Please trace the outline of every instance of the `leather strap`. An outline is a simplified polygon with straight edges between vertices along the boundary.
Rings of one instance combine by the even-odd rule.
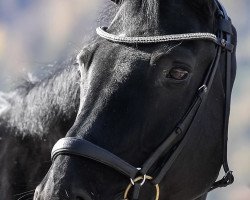
[[[51,155],[52,161],[54,161],[58,155],[73,155],[91,159],[115,169],[128,177],[133,178],[135,178],[138,172],[138,169],[137,169],[125,161],[121,159],[112,153],[86,140],[78,138],[72,137],[67,137],[59,140],[54,146],[52,150]]]
[[[219,18],[218,25],[220,30],[227,33],[232,35],[233,34],[232,29],[232,25],[230,21],[222,18],[220,20]]]
[[[207,75],[203,84],[208,86],[204,89],[200,89],[197,96],[195,101],[194,101],[193,105],[185,118],[180,126],[183,131],[185,134],[182,138],[181,142],[172,154],[169,159],[163,166],[158,174],[153,180],[152,182],[155,184],[159,184],[171,167],[181,152],[191,135],[188,131],[193,121],[194,120],[199,109],[202,104],[207,96],[211,87],[212,83],[214,79],[215,73],[217,71],[218,65],[220,59],[221,51],[221,47],[218,47],[216,56],[211,66],[210,65],[208,76]]]
[[[203,97],[203,96],[207,91],[207,89],[206,89],[201,88],[202,92],[198,92],[198,94],[194,102],[187,112],[183,119],[175,129],[170,135],[157,149],[144,164],[141,170],[139,171],[143,174],[147,174],[148,172],[152,167],[160,158],[161,157],[186,136],[187,131],[189,128],[201,104]],[[178,147],[172,155],[171,157],[178,151],[180,150],[182,145],[179,145]],[[160,173],[161,174],[165,171],[163,167]],[[160,181],[154,181],[155,185],[156,184],[160,183]],[[168,162],[171,160],[167,161]]]
[[[229,168],[227,156],[228,131],[228,125],[230,112],[231,94],[231,81],[232,59],[232,51],[226,51],[225,54],[226,71],[225,84],[225,99],[224,114],[223,135],[223,162],[222,164],[225,174],[223,178],[215,182],[211,187],[209,191],[211,191],[219,187],[225,187],[233,183],[234,181],[234,177],[231,170]],[[232,42],[231,38],[232,32],[232,26],[230,18],[229,18],[225,9],[217,0],[217,6],[218,6],[222,13],[221,12],[220,24],[219,28],[221,29],[222,35],[223,36],[225,37],[227,42],[231,43]],[[231,27],[231,30],[229,30],[229,27]]]

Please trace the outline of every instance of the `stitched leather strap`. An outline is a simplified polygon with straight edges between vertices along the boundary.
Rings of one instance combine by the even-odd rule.
[[[55,145],[52,150],[51,157],[53,162],[55,160],[57,156],[62,154],[65,155],[74,155],[83,157],[91,159],[104,164],[122,173],[130,178],[135,178],[136,174],[138,173],[138,169],[137,169],[125,161],[121,159],[112,153],[86,140],[78,138],[72,137],[67,137],[59,140]]]

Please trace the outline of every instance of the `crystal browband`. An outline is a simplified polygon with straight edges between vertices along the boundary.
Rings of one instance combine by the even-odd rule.
[[[98,27],[96,30],[97,34],[101,37],[114,42],[123,43],[131,43],[129,44],[138,43],[155,43],[172,41],[189,40],[196,40],[203,39],[212,41],[216,43],[218,43],[218,39],[215,34],[209,33],[194,33],[176,34],[168,35],[156,36],[136,37],[130,37],[114,35],[107,32],[106,33],[107,27]]]

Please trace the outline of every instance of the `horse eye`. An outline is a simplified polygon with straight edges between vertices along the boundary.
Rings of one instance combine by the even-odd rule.
[[[166,76],[168,78],[170,78],[178,80],[182,80],[186,79],[189,73],[189,72],[181,68],[172,68]]]

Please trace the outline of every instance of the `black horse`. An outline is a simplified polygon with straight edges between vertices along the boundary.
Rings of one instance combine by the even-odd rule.
[[[37,188],[35,196],[36,200],[51,199],[98,199],[102,200],[119,199],[158,199],[159,193],[161,199],[176,200],[206,199],[206,195],[214,184],[223,161],[226,173],[225,178],[229,178],[231,174],[227,166],[225,157],[226,145],[226,135],[227,129],[230,91],[234,80],[236,64],[235,57],[236,33],[219,2],[210,0],[196,0],[192,1],[182,0],[125,0],[116,2],[119,7],[117,14],[108,28],[100,28],[96,31],[100,37],[83,49],[78,58],[81,74],[81,82],[80,107],[76,121],[68,133],[66,138],[57,143],[52,153],[53,164],[42,182]],[[216,33],[217,37],[213,39],[210,33]],[[233,180],[223,180],[227,184]],[[132,166],[143,167],[138,170]],[[129,176],[132,183],[126,188],[130,181]]]
[[[182,133],[182,129],[175,129],[182,119],[186,119],[190,122],[183,133],[184,134],[168,151],[164,151],[157,163],[152,166],[153,172],[149,171],[149,175],[141,178],[149,179],[153,178],[152,182],[157,183],[153,187],[148,180],[143,181],[130,189],[139,193],[128,191],[128,197],[135,196],[142,200],[155,199],[155,188],[161,199],[182,200],[206,199],[206,195],[217,178],[223,159],[223,130],[227,124],[228,115],[223,111],[229,109],[225,100],[227,93],[226,74],[227,52],[233,50],[231,62],[232,66],[230,83],[231,87],[234,81],[236,64],[235,58],[236,32],[232,27],[228,28],[228,23],[222,24],[222,35],[202,34],[193,35],[189,34],[176,37],[176,34],[189,33],[217,33],[220,19],[224,14],[217,1],[207,0],[124,0],[115,2],[120,6],[117,14],[108,29],[98,29],[100,35],[106,39],[98,37],[82,50],[78,57],[78,62],[81,74],[80,87],[80,104],[78,114],[74,124],[67,134],[67,138],[73,138],[66,152],[56,146],[55,151],[59,149],[58,154],[53,153],[54,162],[41,184],[37,187],[35,199],[98,199],[102,200],[111,199],[125,199],[124,191],[130,181],[127,177],[111,167],[112,163],[122,162],[141,167],[145,162],[166,139],[171,138],[173,130]],[[38,99],[33,95],[37,89],[46,90],[47,84],[41,83],[16,92],[17,97],[13,102],[11,109],[6,109],[1,121],[4,130],[3,139],[8,133],[8,129],[16,131],[27,131],[24,138],[29,144],[38,144],[31,150],[27,150],[26,155],[30,156],[32,162],[40,163],[37,168],[41,176],[43,165],[47,158],[47,153],[54,142],[65,134],[75,118],[77,108],[79,75],[74,64],[68,71],[64,70],[56,76],[48,81],[58,93],[53,90],[47,91],[45,96],[41,94],[37,105],[28,112],[32,114],[26,118],[24,111],[18,108],[19,104],[29,105],[25,99]],[[85,144],[91,149],[97,151],[106,149],[105,153],[94,156],[84,155],[93,159],[79,157],[85,152],[80,152],[78,156],[71,156],[73,147],[71,143]],[[171,165],[161,178],[159,190],[158,184],[153,175],[158,173],[172,159]],[[154,36],[150,42],[144,41],[145,35],[150,41],[150,36],[171,35],[169,41],[155,41]],[[38,119],[42,122],[40,127],[33,127],[26,119]],[[217,41],[218,37],[223,38],[224,31],[232,36],[232,41]],[[47,94],[52,94],[56,100],[48,104],[45,98]],[[117,155],[111,163],[101,157]],[[35,136],[38,131],[48,134],[42,134],[48,142]],[[25,159],[18,162],[23,167],[29,164]],[[4,145],[13,145],[15,140],[8,139],[12,142],[5,141]],[[63,84],[63,90],[60,85],[64,76],[69,78]],[[199,102],[202,94],[208,92],[203,102]],[[18,117],[24,118],[24,124],[18,118],[19,124],[14,120]],[[35,175],[26,173],[18,176],[29,177]],[[126,36],[128,40],[118,41]],[[130,41],[131,37],[135,39],[135,43]],[[34,113],[42,113],[39,115],[34,117]],[[64,97],[64,90],[69,96]],[[95,161],[103,161],[104,165]],[[221,53],[221,60],[217,55]]]

